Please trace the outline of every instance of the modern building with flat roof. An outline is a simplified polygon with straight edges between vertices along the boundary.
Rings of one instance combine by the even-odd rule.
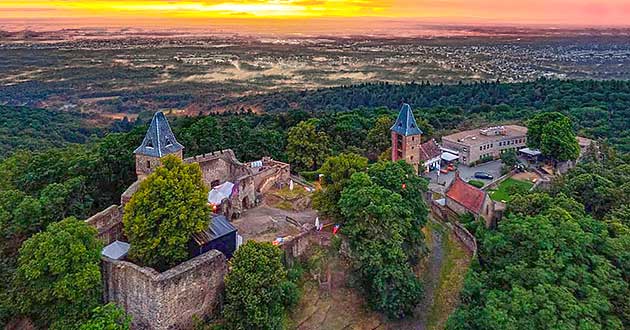
[[[442,137],[442,146],[459,152],[459,159],[461,163],[468,165],[472,165],[484,159],[495,159],[500,157],[502,153],[508,150],[512,150],[517,151],[526,147],[527,141],[527,128],[522,126],[514,125],[508,125],[463,131]]]

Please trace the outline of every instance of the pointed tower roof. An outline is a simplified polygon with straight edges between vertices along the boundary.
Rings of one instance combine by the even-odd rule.
[[[418,127],[412,111],[410,105],[405,103],[403,104],[397,119],[395,123],[390,129],[395,132],[405,136],[418,135],[422,134],[422,132]]]
[[[156,157],[161,157],[178,152],[184,148],[181,144],[178,143],[166,119],[165,115],[161,112],[156,112],[154,115],[149,128],[142,143],[134,152],[134,154],[138,154]]]

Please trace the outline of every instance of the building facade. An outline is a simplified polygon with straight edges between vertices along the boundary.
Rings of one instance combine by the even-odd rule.
[[[466,165],[473,165],[481,161],[488,159],[496,159],[500,157],[502,153],[510,150],[517,151],[526,147],[527,141],[527,128],[522,126],[514,125],[506,125],[473,130],[464,131],[442,137],[442,147],[454,150],[458,152],[460,162]]]
[[[420,159],[424,166],[423,170],[426,172],[433,170],[439,170],[440,168],[442,152],[440,147],[434,139],[432,139],[420,145],[419,155]]]

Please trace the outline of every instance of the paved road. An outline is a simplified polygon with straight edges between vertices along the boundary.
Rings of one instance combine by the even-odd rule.
[[[501,177],[501,173],[502,161],[497,160],[471,167],[459,164],[458,169],[461,178],[467,181],[474,178],[474,173],[479,171],[488,173],[495,178]],[[432,191],[444,192],[443,190],[451,183],[455,176],[455,172],[450,172],[447,174],[440,174],[439,179],[436,171],[434,171],[425,176],[430,179],[430,187]],[[487,183],[492,180],[480,180]]]

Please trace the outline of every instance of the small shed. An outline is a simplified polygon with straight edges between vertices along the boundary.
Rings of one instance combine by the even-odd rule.
[[[222,215],[218,215],[213,217],[207,229],[199,233],[194,234],[189,244],[191,256],[195,257],[211,250],[215,249],[223,253],[227,258],[231,258],[237,247],[237,229],[228,221],[226,217]]]
[[[130,243],[123,242],[116,240],[102,249],[102,255],[111,259],[120,260],[124,259],[127,255],[130,248]]]
[[[519,153],[525,156],[527,159],[535,161],[538,161],[540,157],[542,154],[539,149],[524,148],[519,150]]]

